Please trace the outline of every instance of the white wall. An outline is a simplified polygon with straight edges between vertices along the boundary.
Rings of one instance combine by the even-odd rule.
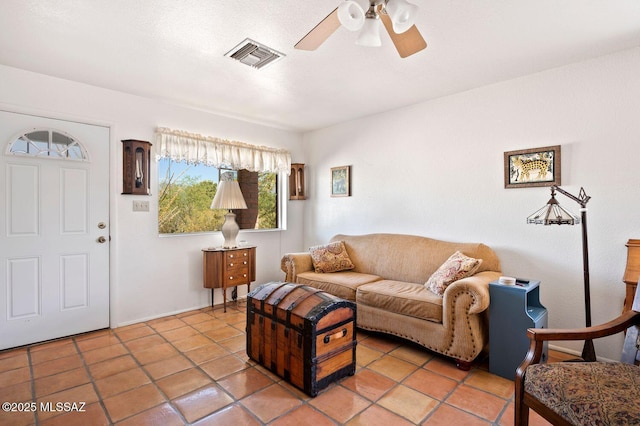
[[[173,128],[201,134],[291,150],[293,161],[304,162],[300,134],[181,107],[161,102],[6,67],[0,65],[0,107],[16,111],[110,126],[111,146],[110,168],[111,218],[111,326],[117,326],[167,314],[205,306],[210,302],[210,290],[202,288],[202,248],[221,244],[224,240],[219,232],[192,236],[159,237],[157,230],[157,175],[156,162],[152,163],[152,196],[122,195],[122,139],[137,139],[153,141],[154,129],[159,126]],[[299,249],[302,244],[303,202],[289,202],[287,231],[241,232],[239,238],[257,245],[257,283],[283,279],[284,275],[279,269],[281,254]],[[150,212],[132,212],[132,200],[149,200]],[[221,302],[221,292],[216,290],[216,303]],[[240,286],[239,291],[241,297],[246,291],[246,286]]]
[[[640,48],[631,50],[509,81],[304,134],[305,154],[310,160],[305,219],[305,246],[325,242],[336,233],[394,232],[421,235],[453,241],[482,241],[496,250],[501,260],[504,274],[542,280],[541,295],[552,327],[576,327],[584,324],[581,234],[579,226],[546,227],[526,224],[525,218],[546,203],[551,196],[548,188],[504,189],[503,152],[553,145],[562,145],[562,187],[576,195],[582,185],[592,198],[588,205],[588,220],[593,324],[617,317],[623,303],[625,287],[621,280],[626,260],[626,243],[629,238],[640,238],[640,176],[637,164],[640,152]],[[350,198],[330,198],[330,167],[351,165],[353,194]],[[622,338],[612,338],[595,345],[598,355],[618,360]],[[557,199],[564,207],[578,213],[580,205],[559,194]],[[561,343],[565,348],[581,349],[581,345]]]

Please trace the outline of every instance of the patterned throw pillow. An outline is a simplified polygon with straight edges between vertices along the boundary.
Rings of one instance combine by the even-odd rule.
[[[309,251],[310,251],[314,268],[316,273],[322,273],[335,272],[353,269],[354,265],[348,255],[343,241],[339,241],[328,244],[310,247]]]
[[[442,295],[449,284],[453,282],[471,275],[480,267],[482,260],[469,257],[457,251],[435,271],[424,285],[435,294]]]

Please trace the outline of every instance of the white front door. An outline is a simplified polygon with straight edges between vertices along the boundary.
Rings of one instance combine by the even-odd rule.
[[[0,349],[13,347],[108,327],[109,323],[109,128],[0,110]]]

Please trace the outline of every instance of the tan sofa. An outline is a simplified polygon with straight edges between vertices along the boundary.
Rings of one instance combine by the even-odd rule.
[[[459,369],[469,369],[472,361],[488,346],[488,331],[489,283],[500,277],[500,262],[495,252],[484,244],[447,242],[419,236],[392,234],[371,234],[357,236],[335,235],[330,242],[343,241],[348,255],[354,266],[352,270],[327,273],[315,273],[310,253],[288,253],[282,259],[281,268],[286,275],[285,280],[315,287],[345,299],[355,301],[357,305],[357,326],[362,329],[391,334],[413,341],[428,349],[455,359]],[[429,278],[456,250],[467,256],[483,260],[475,274],[451,283],[440,297],[423,285]]]

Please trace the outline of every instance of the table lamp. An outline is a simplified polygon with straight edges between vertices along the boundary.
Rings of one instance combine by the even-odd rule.
[[[212,209],[225,209],[229,211],[225,214],[225,220],[221,228],[221,231],[224,238],[223,248],[234,248],[239,247],[236,240],[239,231],[239,227],[235,220],[236,216],[231,210],[234,209],[247,209],[247,205],[243,196],[238,182],[227,177],[224,174],[218,185],[217,190],[210,207]]]

